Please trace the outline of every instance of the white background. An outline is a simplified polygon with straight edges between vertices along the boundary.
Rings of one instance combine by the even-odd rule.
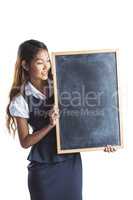
[[[132,22],[133,16],[132,5],[132,1],[128,0],[85,0],[58,0],[54,1],[50,0],[40,0],[36,1],[26,0],[21,1],[17,0],[9,1],[5,0],[0,2],[0,90],[1,94],[0,98],[0,199],[7,200],[11,199],[18,200],[30,200],[27,184],[27,168],[28,161],[26,160],[29,150],[22,149],[17,138],[14,140],[8,133],[5,126],[5,110],[8,100],[8,94],[12,82],[14,66],[18,45],[25,40],[30,39],[37,39],[44,42],[48,47],[49,51],[83,50],[109,48],[119,48],[120,52],[120,59],[119,68],[121,79],[122,100],[123,104],[121,111],[123,112],[123,127],[125,148],[113,153],[109,154],[102,151],[88,152],[81,153],[83,165],[83,200],[100,200],[133,199],[132,185],[133,177],[133,157],[132,152],[133,134],[132,130],[133,118],[133,80],[132,76],[133,70],[132,53],[133,37]]]

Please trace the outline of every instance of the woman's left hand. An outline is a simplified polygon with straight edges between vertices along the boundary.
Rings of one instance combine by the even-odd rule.
[[[104,152],[109,152],[107,153],[114,152],[117,150],[116,148],[111,146],[112,145],[108,145],[104,148]]]

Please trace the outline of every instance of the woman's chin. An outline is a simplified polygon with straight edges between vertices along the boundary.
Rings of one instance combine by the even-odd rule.
[[[43,76],[42,78],[43,80],[47,80],[48,78],[47,74],[46,76]]]

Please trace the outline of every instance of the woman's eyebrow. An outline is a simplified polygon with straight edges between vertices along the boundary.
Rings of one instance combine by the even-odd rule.
[[[36,58],[35,61],[40,60],[44,61],[44,60],[40,58]],[[47,59],[49,59],[48,57]]]
[[[39,58],[34,59],[37,60],[42,60],[43,62],[43,59]]]

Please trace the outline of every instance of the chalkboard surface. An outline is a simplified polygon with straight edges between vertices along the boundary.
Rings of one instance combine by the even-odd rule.
[[[59,121],[57,127],[57,137],[58,153],[80,152],[86,150],[94,150],[105,147],[108,144],[114,146],[121,146],[122,144],[120,121],[119,104],[118,86],[117,59],[117,51],[100,51],[66,52],[53,52],[52,55],[54,72],[55,92],[55,102],[60,111],[60,116]]]

